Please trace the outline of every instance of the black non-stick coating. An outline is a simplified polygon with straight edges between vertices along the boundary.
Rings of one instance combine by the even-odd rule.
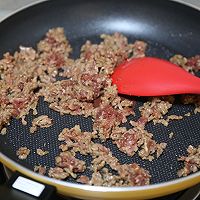
[[[0,55],[7,51],[13,52],[17,49],[19,45],[30,46],[35,46],[49,28],[60,26],[65,28],[66,34],[74,50],[73,57],[78,57],[80,46],[88,39],[94,42],[99,42],[99,34],[106,33],[120,32],[127,36],[130,42],[136,39],[146,40],[149,44],[147,55],[155,56],[167,59],[176,53],[182,54],[186,56],[192,56],[200,53],[200,12],[196,10],[180,4],[170,1],[150,0],[83,0],[58,0],[52,1],[44,2],[21,11],[6,20],[0,24]],[[29,133],[29,128],[33,117],[31,114],[26,118],[28,122],[28,126],[23,126],[19,120],[13,119],[8,127],[8,134],[5,136],[0,136],[0,150],[9,157],[25,166],[32,169],[34,165],[42,164],[49,167],[54,165],[54,157],[59,154],[59,143],[57,139],[60,131],[65,127],[70,128],[79,123],[82,130],[92,131],[92,122],[91,118],[85,118],[78,116],[65,115],[61,117],[59,113],[53,111],[48,108],[48,104],[43,102],[41,98],[38,108],[38,115],[45,114],[52,118],[55,124],[51,127],[46,129],[40,129],[37,133],[33,135]],[[167,128],[162,125],[155,125],[149,124],[146,128],[153,133],[156,141],[161,142],[167,142],[167,148],[161,157],[151,162],[140,159],[137,155],[133,157],[129,157],[122,153],[109,140],[104,144],[108,147],[111,148],[115,156],[123,163],[137,162],[144,168],[149,170],[152,176],[152,183],[159,183],[177,178],[177,170],[183,166],[177,162],[177,157],[186,154],[187,147],[191,144],[195,146],[199,145],[200,137],[200,114],[196,114],[179,121],[172,122]],[[177,102],[168,114],[173,114],[182,115],[189,112],[193,112],[194,106],[183,106]],[[26,160],[22,161],[18,160],[15,154],[16,150],[22,146],[26,146],[31,149],[31,153]],[[48,155],[41,157],[34,153],[38,147],[50,151]],[[79,158],[84,159],[90,162],[90,157],[84,157],[79,154]],[[174,138],[169,139],[169,132],[175,132]],[[143,99],[138,99],[138,105],[142,105]],[[134,117],[136,120],[139,116]],[[88,170],[85,174],[89,174]],[[75,181],[71,179],[67,181]],[[128,118],[133,120],[133,117]]]

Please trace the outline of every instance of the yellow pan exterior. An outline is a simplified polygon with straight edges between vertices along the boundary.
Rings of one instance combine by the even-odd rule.
[[[0,152],[0,162],[1,162],[12,171],[18,171],[23,174],[33,179],[42,183],[48,184],[56,187],[59,194],[66,196],[71,196],[82,199],[111,200],[123,199],[124,200],[128,199],[133,200],[141,200],[153,198],[162,196],[176,192],[187,188],[200,183],[200,171],[194,174],[187,177],[176,179],[178,180],[171,181],[164,183],[156,184],[147,186],[133,187],[106,187],[92,186],[76,184],[70,183],[63,181],[52,179],[45,176],[42,176],[20,165],[4,155]]]

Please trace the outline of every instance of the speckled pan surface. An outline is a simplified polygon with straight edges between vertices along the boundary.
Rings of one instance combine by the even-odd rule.
[[[155,56],[167,59],[176,53],[179,53],[185,56],[193,56],[200,53],[200,42],[199,38],[200,32],[200,13],[199,11],[177,3],[168,1],[128,0],[105,0],[100,1],[94,0],[75,0],[71,1],[60,0],[58,1],[49,1],[41,3],[25,9],[3,21],[0,25],[0,30],[1,34],[0,41],[0,55],[7,51],[14,52],[19,45],[28,46],[35,46],[38,41],[44,36],[48,29],[59,26],[64,27],[67,36],[74,50],[73,57],[78,57],[81,45],[88,39],[98,43],[100,33],[109,33],[120,32],[127,36],[130,42],[136,39],[141,39],[147,41],[149,45],[147,52],[148,55]],[[5,155],[30,169],[36,164],[43,164],[51,167],[54,162],[54,157],[59,153],[57,136],[64,127],[72,128],[75,124],[80,124],[82,130],[90,131],[92,127],[92,120],[81,117],[67,115],[63,116],[49,109],[47,104],[41,100],[38,109],[38,115],[42,114],[46,114],[52,118],[55,122],[53,126],[47,129],[41,129],[38,133],[33,136],[28,133],[28,127],[22,125],[20,121],[13,119],[8,127],[8,134],[5,136],[0,136],[0,150]],[[184,155],[189,144],[196,146],[199,145],[200,137],[200,114],[196,114],[179,121],[172,123],[167,127],[160,125],[154,126],[150,124],[146,128],[154,134],[154,138],[158,141],[168,142],[167,150],[160,158],[152,162],[142,160],[136,156],[132,158],[124,155],[113,146],[110,141],[106,142],[106,146],[112,149],[115,155],[123,162],[129,163],[134,161],[149,170],[152,175],[152,184],[175,180],[177,171],[182,166],[176,161],[178,155]],[[45,144],[50,153],[46,156],[42,157],[31,154],[26,161],[19,161],[15,155],[16,150],[21,146],[26,146],[34,151]],[[192,106],[184,106],[176,103],[169,114],[183,115],[194,109]],[[175,137],[169,140],[169,131],[175,132]],[[29,115],[27,120],[29,125],[33,116]],[[142,103],[143,99],[139,99],[138,106]],[[68,182],[74,182],[69,179]],[[198,171],[197,176],[200,176]]]

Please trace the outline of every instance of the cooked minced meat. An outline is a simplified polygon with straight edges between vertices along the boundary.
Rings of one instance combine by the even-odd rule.
[[[67,166],[68,172],[71,176],[75,178],[74,172],[78,171],[81,172],[85,170],[85,163],[75,158],[76,152],[80,152],[80,153],[85,155],[89,154],[92,156],[93,160],[90,167],[92,171],[92,180],[84,176],[78,178],[78,182],[82,182],[82,183],[86,182],[91,185],[111,185],[111,177],[105,175],[101,177],[101,171],[107,163],[113,170],[118,172],[118,175],[114,175],[110,173],[108,174],[112,175],[112,186],[142,185],[149,184],[150,180],[150,176],[148,171],[143,169],[143,168],[134,163],[129,165],[121,165],[116,157],[113,156],[111,150],[100,144],[92,142],[92,138],[96,137],[96,133],[82,132],[79,126],[75,126],[74,128],[70,129],[65,128],[59,135],[59,141],[65,142],[59,147],[62,151],[58,157],[56,157],[55,165],[61,168],[65,171]],[[73,152],[66,151],[70,149]],[[63,172],[61,170],[61,175]],[[69,164],[69,160],[71,161]]]
[[[189,117],[191,116],[191,113],[189,112],[185,114],[184,115],[184,116]]]
[[[125,153],[130,156],[133,156],[137,151],[139,156],[143,159],[148,159],[146,160],[152,161],[154,158],[154,153],[158,159],[159,155],[160,156],[167,145],[166,143],[159,143],[161,144],[156,143],[156,141],[152,139],[153,135],[153,134],[150,133],[143,129],[143,127],[135,127],[132,129],[126,130],[128,129],[124,128],[118,127],[112,132],[111,137],[119,149],[121,151]],[[129,122],[134,126],[136,125],[134,121]]]
[[[56,179],[65,179],[70,175],[68,173],[64,171],[65,170],[59,167],[54,167],[56,168],[50,168],[50,170],[48,172],[48,176]]]
[[[174,132],[170,132],[169,137],[171,140],[174,136]]]
[[[55,161],[56,166],[60,167],[64,169],[64,171],[68,172],[71,176],[75,177],[77,176],[73,173],[82,172],[86,169],[85,162],[76,158],[75,157],[75,153],[73,152],[67,151],[63,151],[65,152],[61,152],[55,159],[56,163]]]
[[[169,117],[168,115],[166,119],[163,119],[162,117],[162,119],[154,121],[154,125],[155,124],[159,123],[165,125],[163,126],[168,126],[170,121],[179,120],[183,119],[183,116],[173,115],[169,115]]]
[[[167,114],[171,108],[175,98],[172,96],[147,98],[147,101],[142,104],[137,112],[141,114],[137,120],[129,120],[129,116],[135,115],[134,110],[136,103],[135,98],[131,99],[124,97],[118,95],[117,87],[112,84],[111,76],[116,66],[128,59],[133,58],[144,57],[147,45],[144,41],[136,41],[133,43],[129,43],[127,38],[118,32],[111,35],[103,34],[100,36],[102,40],[99,44],[94,44],[90,41],[86,41],[81,48],[80,57],[76,59],[69,58],[72,49],[62,27],[57,27],[49,30],[43,39],[38,43],[36,48],[20,46],[18,51],[13,54],[5,53],[3,58],[0,61],[0,130],[2,135],[6,133],[6,127],[12,118],[21,119],[23,125],[27,125],[26,116],[32,110],[33,115],[38,115],[37,108],[38,101],[41,97],[49,104],[49,108],[61,114],[80,115],[83,117],[89,117],[93,123],[93,130],[89,132],[81,130],[79,124],[71,128],[64,128],[57,138],[60,142],[59,147],[60,151],[56,157],[55,162],[50,168],[47,173],[50,177],[58,179],[65,179],[70,176],[82,183],[86,183],[92,185],[115,186],[124,186],[145,185],[150,183],[151,176],[147,170],[135,163],[127,164],[121,164],[117,158],[112,154],[111,150],[103,145],[106,140],[112,140],[113,144],[117,146],[119,150],[125,153],[129,156],[133,156],[137,153],[142,159],[152,160],[159,157],[163,152],[167,144],[164,142],[157,143],[153,137],[153,133],[149,133],[145,128],[148,123],[161,123],[167,126],[170,120],[181,120],[182,116],[171,115],[167,117]],[[179,66],[192,73],[199,71],[200,56],[196,56],[188,59],[180,55],[175,55],[170,61],[179,65]],[[33,133],[40,128],[46,128],[52,126],[52,120],[46,115],[42,115],[34,118],[29,132]],[[194,113],[200,112],[200,95],[182,95],[181,100],[185,103],[191,103],[195,105]],[[21,147],[17,152],[17,156],[21,159],[25,159],[31,151],[26,147]],[[86,162],[78,158],[80,154],[92,156],[91,166],[87,166]],[[41,174],[46,174],[46,168],[41,166],[35,166],[34,170]],[[92,176],[88,177],[79,174],[87,169],[91,170]],[[37,149],[37,154],[42,156],[48,153],[41,149]],[[129,129],[123,127],[125,123],[133,126]],[[93,142],[98,138],[103,144]],[[116,173],[114,175],[108,168],[108,166]]]
[[[9,53],[5,53],[3,59],[0,60],[0,90],[1,94],[0,99],[0,129],[2,129],[4,125],[6,125],[12,117],[21,118],[29,113],[31,108],[36,114],[36,108],[38,99],[40,95],[40,89],[44,86],[56,81],[55,77],[58,73],[58,68],[68,63],[68,58],[71,48],[64,34],[63,28],[56,28],[54,29],[50,29],[46,36],[43,40],[39,42],[37,50],[32,49],[34,48],[20,46],[19,51],[16,51],[13,56]]]
[[[52,126],[53,122],[52,123],[52,119],[51,119],[46,115],[42,115],[36,118],[32,121],[32,126],[30,128],[30,133],[34,133],[37,129],[37,127],[43,128],[47,128],[51,126]]]
[[[8,53],[4,54],[4,58],[0,62],[0,67],[1,71],[0,76],[0,90],[1,94],[0,99],[0,129],[6,124],[10,121],[11,117],[20,118],[28,113],[30,109],[35,109],[38,99],[38,94],[35,94],[34,91],[38,86],[36,71],[37,66],[36,61],[37,53],[31,48],[23,49],[25,48],[20,48],[20,51],[15,53],[13,56]],[[32,54],[35,54],[34,58]]]
[[[170,59],[171,62],[181,67],[187,71],[193,73],[193,70],[191,66],[189,65],[187,65],[188,60],[187,59],[187,58],[181,55],[177,54],[178,55],[175,55],[172,57]]]
[[[72,148],[74,152],[79,152],[84,155],[91,153],[91,149],[89,147],[91,146],[92,140],[93,138],[97,138],[97,132],[82,132],[79,125],[77,125],[71,129],[65,128],[62,131],[59,135],[58,138],[59,141],[63,141],[65,142],[58,147],[63,151],[67,151],[67,150]]]
[[[19,159],[23,160],[27,158],[30,153],[30,150],[26,147],[21,147],[17,150],[16,155],[17,155]]]
[[[184,162],[184,167],[178,171],[178,175],[179,177],[184,176],[186,176],[190,174],[190,173],[197,172],[200,168],[200,145],[197,147],[196,148],[191,145],[190,145],[187,150],[188,154],[187,156],[182,156],[177,160]]]
[[[200,95],[191,95],[187,94],[189,95],[182,95],[181,97],[181,101],[185,104],[194,104],[195,106],[194,112],[195,114],[200,113]]]
[[[197,55],[193,57],[189,58],[187,58],[181,55],[176,55],[174,56],[169,60],[173,63],[180,66],[181,67],[187,71],[192,73],[200,71],[200,55]]]
[[[39,165],[35,165],[34,168],[34,172],[36,172],[42,175],[45,175],[46,173],[46,166]]]
[[[7,131],[7,128],[5,127],[3,128],[2,129],[0,132],[1,135],[6,135]]]
[[[90,185],[107,186],[135,186],[148,185],[150,176],[149,175],[146,171],[141,169],[138,165],[134,164],[126,164],[118,166],[116,168],[119,174],[120,175],[115,175],[110,172],[109,171],[107,168],[102,168],[102,170],[100,171],[96,171],[92,174],[92,178],[90,180],[89,178],[85,176],[81,176],[77,181],[82,183],[86,183]]]
[[[172,103],[169,102],[171,101],[165,100],[160,99],[156,97],[154,98],[153,98],[149,101],[145,102],[139,109],[141,113],[142,119],[146,121],[143,121],[146,123],[150,121],[153,121],[155,123],[159,120],[163,118],[163,116],[167,114],[169,109],[172,107]]]
[[[38,155],[43,156],[48,154],[49,152],[50,151],[46,151],[41,149],[37,149],[36,152]]]

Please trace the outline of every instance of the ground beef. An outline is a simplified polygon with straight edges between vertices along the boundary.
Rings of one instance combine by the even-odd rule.
[[[75,81],[67,80],[62,80],[64,81],[59,81],[44,86],[42,90],[40,92],[42,97],[43,96],[44,96],[44,100],[49,103],[50,103],[49,107],[54,110],[63,114],[81,115],[90,116],[94,108],[92,103],[90,102],[84,102],[80,100],[81,97],[77,99],[78,90],[77,92],[75,88],[79,89],[78,88],[79,84]],[[84,96],[88,96],[86,94],[82,97],[84,100]],[[78,94],[80,95],[83,93]]]
[[[174,132],[170,132],[169,137],[171,140],[174,136]]]
[[[197,55],[193,57],[189,58],[187,58],[181,55],[176,55],[174,56],[169,60],[173,63],[180,66],[181,67],[187,71],[193,74],[196,72],[200,71],[200,55]]]
[[[165,149],[167,145],[168,144],[164,143],[157,144],[155,140],[152,139],[153,135],[154,134],[149,133],[141,127],[136,126],[132,129],[127,130],[126,128],[116,128],[112,133],[111,137],[114,141],[114,142],[120,150],[130,156],[133,156],[137,151],[139,156],[143,159],[147,159],[147,160],[151,161],[154,159],[154,155],[155,153],[157,158],[161,155],[164,149]],[[131,121],[131,125],[135,126],[135,122]]]
[[[34,172],[36,172],[42,175],[45,175],[46,173],[46,166],[36,165],[34,167]]]
[[[145,55],[145,51],[147,47],[147,45],[148,44],[144,43],[144,41],[136,41],[133,45],[133,49],[134,47],[133,52],[133,56],[131,57],[136,58],[144,57]]]
[[[138,165],[134,164],[131,164],[127,165],[123,165],[118,168],[119,175],[113,175],[112,172],[111,174],[107,168],[104,168],[100,171],[102,172],[97,171],[92,174],[92,178],[90,180],[89,178],[85,176],[81,176],[77,181],[82,183],[86,183],[90,185],[109,186],[136,186],[145,185],[149,184],[149,176],[146,172],[141,170],[141,169]]]
[[[42,71],[39,71],[38,70],[39,74],[40,81],[44,83],[48,83],[56,80],[55,78],[58,73],[58,69],[61,68],[65,68],[69,61],[69,55],[72,50],[70,45],[66,37],[65,38],[64,29],[59,27],[58,28],[50,29],[46,34],[45,38],[38,43],[37,48],[39,55],[39,60],[40,70],[42,69]]]
[[[200,95],[182,95],[181,98],[182,103],[187,104],[194,104],[195,106],[194,112],[195,114],[200,113]]]
[[[89,184],[90,179],[89,178],[89,177],[85,175],[81,175],[79,178],[78,177],[76,181],[80,183],[87,184]]]
[[[183,116],[173,115],[169,115],[169,117],[168,115],[166,119],[162,119],[164,118],[154,121],[154,124],[159,123],[165,125],[163,126],[168,126],[170,121],[179,120],[183,119]]]
[[[120,112],[115,109],[110,105],[105,105],[107,106],[98,107],[97,111],[96,112],[94,124],[94,129],[99,131],[100,137],[100,138],[104,140],[104,139],[108,139],[112,130],[112,128],[121,124],[123,117],[123,116]]]
[[[128,171],[128,165],[121,165],[116,157],[113,156],[111,150],[100,144],[92,142],[92,138],[96,137],[96,133],[82,132],[79,126],[75,126],[74,128],[70,129],[63,129],[59,136],[60,141],[64,142],[60,147],[62,151],[58,157],[56,157],[56,165],[62,168],[66,169],[67,165],[68,172],[72,177],[76,178],[73,172],[73,168],[79,171],[85,171],[85,164],[81,161],[75,158],[76,152],[80,152],[80,153],[85,155],[89,154],[92,156],[93,160],[89,169],[92,170],[92,178],[84,176],[80,176],[77,180],[78,182],[85,183],[92,185],[122,186],[133,185],[144,185],[150,183],[150,176],[148,171],[140,167],[135,163],[130,166],[134,166],[133,169]],[[110,172],[105,174],[106,170],[105,167],[107,163],[113,170],[118,171],[118,175],[115,175]],[[74,165],[69,168],[69,160]],[[62,156],[65,156],[65,162],[63,161]],[[73,153],[69,153],[69,148]]]
[[[138,151],[139,147],[138,143],[141,138],[141,134],[132,129],[126,130],[126,128],[116,128],[112,133],[111,137],[114,141],[114,142],[120,150],[130,156],[132,156]]]
[[[187,150],[188,154],[187,156],[182,156],[179,158],[178,159],[179,161],[184,162],[184,167],[178,171],[178,175],[179,177],[182,176],[186,176],[190,174],[190,173],[197,172],[200,168],[200,145],[197,147],[196,148],[191,145],[190,145]]]
[[[89,148],[93,138],[97,138],[96,132],[82,132],[79,125],[77,125],[71,129],[64,128],[62,132],[59,134],[58,139],[60,141],[64,141],[64,143],[60,145],[60,149],[63,151],[67,151],[67,150],[72,148],[74,152],[79,152],[84,155],[86,155],[92,151]]]
[[[32,126],[30,128],[30,133],[33,133],[37,131],[37,127],[43,128],[47,128],[51,126],[52,126],[53,122],[52,124],[52,119],[51,119],[46,115],[42,115],[36,118],[32,121]]]
[[[186,65],[192,69],[192,71],[196,72],[200,71],[200,55],[197,55],[195,56],[188,59],[187,58],[187,62]]]
[[[184,116],[173,115],[166,116],[171,108],[175,98],[171,96],[147,98],[136,112],[139,113],[137,120],[128,119],[135,115],[136,98],[121,97],[118,93],[116,85],[112,84],[111,76],[116,66],[126,61],[126,60],[145,56],[145,51],[148,45],[143,41],[136,41],[132,43],[128,43],[128,39],[120,33],[115,33],[111,35],[105,34],[100,35],[102,41],[98,44],[94,44],[90,41],[86,41],[81,48],[80,57],[76,59],[69,58],[72,49],[64,33],[64,29],[60,27],[50,29],[42,40],[38,43],[36,48],[20,46],[18,51],[13,54],[5,53],[0,62],[0,132],[3,136],[6,132],[6,127],[12,118],[21,119],[22,124],[27,126],[26,116],[32,110],[33,115],[37,115],[37,106],[39,98],[43,98],[45,102],[49,103],[49,108],[61,114],[80,115],[91,120],[93,125],[92,132],[82,131],[79,125],[69,128],[64,128],[59,134],[58,139],[60,143],[59,148],[60,151],[55,158],[55,163],[46,170],[46,166],[37,165],[33,170],[41,174],[46,174],[50,177],[58,179],[65,179],[70,176],[80,182],[85,184],[107,186],[137,186],[149,184],[151,176],[147,170],[135,163],[125,164],[121,164],[118,159],[114,156],[110,149],[103,145],[108,139],[121,151],[129,156],[133,156],[137,154],[143,159],[152,160],[159,157],[163,152],[167,144],[164,142],[157,143],[153,137],[153,133],[146,131],[146,125],[152,122],[155,124],[160,123],[166,126],[173,120],[181,120]],[[191,58],[186,58],[180,55],[175,55],[169,60],[192,73],[199,72],[200,68],[200,56],[198,55]],[[190,147],[188,151],[189,157],[182,157],[178,160],[184,161],[185,165],[184,169],[179,171],[179,175],[186,175],[199,169],[198,160],[198,156],[199,148],[197,149]],[[34,118],[29,132],[33,133],[40,128],[49,128],[52,124],[52,120],[46,115],[42,115]],[[200,113],[200,95],[180,95],[182,103],[195,105],[194,114]],[[27,147],[20,147],[16,153],[19,159],[25,159],[29,155],[30,151]],[[80,156],[91,156],[91,165],[87,166],[86,162],[80,159]],[[38,148],[34,153],[41,156],[45,155],[49,152],[43,150],[43,148]],[[91,171],[91,178],[80,174],[87,170]],[[125,123],[132,127],[128,129],[124,127]],[[185,116],[190,116],[191,113]]]
[[[48,154],[49,152],[50,151],[45,151],[41,149],[37,149],[36,152],[38,155],[43,156]]]
[[[68,151],[63,151],[65,152],[61,152],[55,159],[56,163],[55,162],[56,166],[57,166],[64,169],[64,171],[65,171],[71,175],[71,176],[75,178],[76,176],[77,175],[73,173],[82,172],[86,169],[85,162],[76,158],[75,157],[75,153]]]
[[[144,103],[139,109],[141,113],[142,118],[146,119],[146,123],[147,122],[153,121],[155,123],[162,119],[164,115],[168,113],[168,111],[172,106],[172,105],[169,101],[165,101],[160,99],[156,97],[155,98],[151,98],[151,100]]]
[[[187,63],[187,58],[179,54],[178,54],[176,55],[175,55],[172,57],[170,59],[171,62],[181,67],[187,71],[190,72],[192,72],[192,68],[191,67],[186,65]]]
[[[30,150],[26,147],[21,147],[17,150],[16,155],[17,155],[19,159],[23,160],[27,158],[27,157],[30,153]]]
[[[3,127],[0,133],[2,135],[6,135],[7,131],[7,130],[4,126],[4,129]]]
[[[129,164],[125,164],[121,165],[117,159],[110,154],[107,155],[103,155],[96,158],[92,161],[92,168],[93,172],[92,177],[89,181],[88,184],[93,185],[114,186],[136,186],[145,185],[149,184],[150,178],[149,172],[145,170],[135,163]],[[113,170],[117,172],[117,175],[110,172],[106,166],[106,164],[110,166]]]
[[[70,175],[68,173],[64,171],[65,170],[59,167],[54,167],[56,168],[50,168],[50,170],[48,172],[48,176],[56,179],[64,179],[68,177]]]

